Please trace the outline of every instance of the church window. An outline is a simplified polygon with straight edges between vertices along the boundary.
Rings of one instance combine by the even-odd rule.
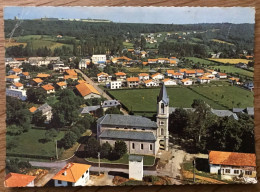
[[[135,149],[135,143],[132,143],[132,149]]]
[[[150,149],[151,151],[153,147],[151,143],[150,145]]]
[[[164,103],[161,103],[161,113],[165,114],[164,113]]]
[[[164,125],[164,122],[162,121],[160,121],[160,125]]]
[[[141,146],[141,150],[143,150],[143,144],[141,144],[140,148]]]
[[[164,135],[164,130],[165,129],[161,128],[161,135]]]

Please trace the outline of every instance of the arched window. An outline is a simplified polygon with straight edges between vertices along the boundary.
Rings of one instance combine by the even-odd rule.
[[[164,113],[164,103],[161,103],[161,113],[165,114]]]
[[[161,135],[164,135],[164,128],[161,128]]]

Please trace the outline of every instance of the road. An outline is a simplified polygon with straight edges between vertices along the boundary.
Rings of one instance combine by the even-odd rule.
[[[108,95],[101,89],[100,89],[96,83],[94,82],[88,77],[80,70],[79,69],[75,69],[76,72],[81,74],[85,81],[94,87],[101,95],[102,96],[107,99],[109,100],[113,100],[113,98],[112,98]],[[128,115],[128,113],[125,109],[121,108],[120,110],[124,115]]]

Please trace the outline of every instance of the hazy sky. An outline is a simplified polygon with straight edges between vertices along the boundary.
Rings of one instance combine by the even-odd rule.
[[[209,8],[201,7],[4,7],[4,19],[12,19],[16,16],[21,19],[32,19],[46,17],[60,18],[83,19],[89,18],[94,19],[106,19],[110,20],[114,22],[137,23],[145,23],[182,24],[205,23],[220,23],[224,22],[235,23],[255,23],[255,9],[251,7],[237,7],[219,8],[213,7]]]

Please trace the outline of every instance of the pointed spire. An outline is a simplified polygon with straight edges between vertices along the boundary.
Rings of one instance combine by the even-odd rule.
[[[163,101],[164,104],[167,105],[169,104],[169,100],[166,89],[165,84],[163,83],[158,97],[157,100],[157,102]]]

